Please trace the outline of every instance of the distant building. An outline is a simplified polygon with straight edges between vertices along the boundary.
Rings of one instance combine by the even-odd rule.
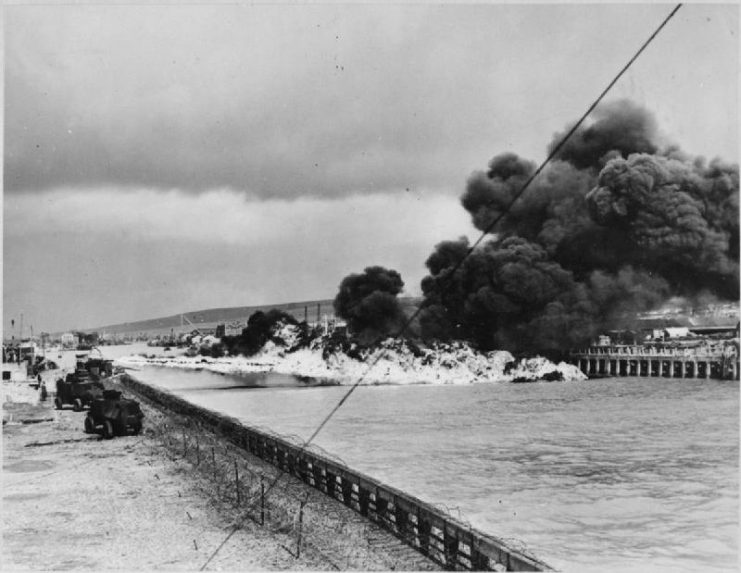
[[[690,335],[689,328],[685,327],[668,327],[664,329],[664,334],[665,338],[673,339],[686,337]]]
[[[69,333],[64,333],[61,337],[61,343],[63,348],[76,348],[78,342],[78,338],[75,334],[67,332]]]
[[[222,338],[226,336],[238,336],[243,333],[244,325],[241,321],[234,321],[230,323],[222,323],[217,325],[214,334],[217,338]]]
[[[604,335],[600,335],[598,338],[597,345],[600,346],[610,346],[612,343],[610,336]]]

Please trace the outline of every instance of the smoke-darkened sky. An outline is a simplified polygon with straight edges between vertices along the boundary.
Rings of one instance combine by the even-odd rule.
[[[4,7],[5,50],[3,286],[4,332],[20,314],[38,331],[95,326],[209,307],[258,304],[334,296],[342,277],[376,264],[400,271],[408,294],[418,294],[426,257],[438,241],[477,233],[458,200],[471,173],[484,168],[493,156],[509,151],[534,161],[542,160],[553,137],[577,118],[670,10],[668,5],[403,5],[286,5],[202,6],[14,6]],[[627,98],[653,113],[661,141],[678,144],[688,154],[737,160],[738,10],[737,6],[685,5],[609,96],[609,100]]]

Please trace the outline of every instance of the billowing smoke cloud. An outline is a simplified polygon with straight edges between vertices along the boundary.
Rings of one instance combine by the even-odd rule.
[[[370,342],[377,338],[398,332],[405,316],[396,297],[405,287],[400,275],[397,271],[378,266],[366,267],[362,274],[351,274],[343,279],[334,301],[334,308],[337,315],[346,320],[351,331],[361,342]]]
[[[294,316],[276,308],[272,308],[266,312],[257,311],[250,316],[246,327],[239,336],[224,337],[223,342],[226,349],[233,354],[240,353],[249,356],[258,352],[271,338],[276,327],[281,324],[299,325]],[[306,332],[305,323],[300,331]]]
[[[738,258],[731,259],[731,237],[735,239],[737,254],[738,232],[738,209],[734,220],[722,211],[738,203],[737,174],[735,190],[730,184],[715,197],[716,205],[709,195],[714,186],[703,178],[702,171],[674,159],[643,154],[635,154],[626,159],[621,158],[610,161],[600,174],[596,186],[586,197],[587,206],[594,221],[605,227],[618,230],[630,252],[635,254],[636,262],[666,277],[681,295],[705,288],[727,298],[738,297]]]
[[[539,242],[548,250],[554,248],[575,227],[584,228],[592,225],[583,199],[594,184],[594,176],[587,172],[582,172],[565,162],[556,162],[536,179],[528,192],[515,202],[496,228],[498,232],[511,233]],[[487,172],[476,172],[469,179],[467,188],[461,200],[464,208],[472,214],[474,225],[481,230],[487,230],[494,221],[500,218],[516,194],[535,170],[535,164],[509,152],[497,156],[491,161]]]
[[[575,341],[592,334],[590,319],[593,313],[585,288],[574,281],[573,275],[551,259],[541,246],[518,237],[509,237],[500,242],[490,241],[467,257],[454,276],[448,271],[462,260],[469,248],[467,239],[441,243],[426,263],[433,274],[422,281],[422,288],[427,306],[421,316],[420,325],[426,338],[448,339],[461,337],[474,340],[481,349],[507,348],[514,350],[533,348],[554,349],[560,347],[559,337],[570,337]]]
[[[592,123],[580,126],[559,151],[556,158],[574,165],[577,169],[600,168],[611,158],[621,156],[625,157],[632,153],[657,153],[658,147],[655,142],[657,135],[657,127],[653,116],[646,110],[628,100],[607,103],[595,110]],[[548,153],[552,152],[571,127],[568,127],[564,132],[556,134],[548,147]]]
[[[553,161],[508,211],[509,205],[537,166],[511,152],[494,156],[487,171],[472,174],[461,200],[477,228],[496,234],[479,248],[451,275],[468,250],[467,240],[440,243],[426,263],[431,274],[423,280],[424,307],[420,322],[424,338],[466,337],[485,349],[556,351],[589,341],[596,333],[611,328],[628,328],[636,312],[656,307],[671,297],[713,297],[737,301],[739,293],[739,265],[738,166],[688,156],[674,147],[659,149],[656,124],[650,113],[630,102],[622,101],[600,107],[590,125],[579,128]],[[560,133],[548,147],[554,150]]]

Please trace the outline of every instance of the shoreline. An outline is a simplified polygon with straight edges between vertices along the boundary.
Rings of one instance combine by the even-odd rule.
[[[126,387],[125,392],[139,400],[145,414],[143,434],[106,440],[82,432],[84,413],[53,410],[53,395],[44,403],[33,403],[30,383],[3,382],[3,541],[2,569],[167,569],[188,570],[200,568],[233,529],[233,536],[209,564],[211,569],[252,570],[312,569],[317,570],[435,570],[439,567],[401,541],[343,505],[290,476],[283,477],[267,499],[264,527],[244,515],[246,500],[255,493],[261,479],[268,484],[278,470],[186,418],[156,408]],[[242,477],[239,485],[245,504],[235,505],[234,467]],[[301,549],[297,552],[297,515],[303,501]],[[192,436],[196,436],[204,459],[195,464]],[[40,415],[39,423],[23,423]],[[106,382],[107,387],[120,388],[118,383]]]
[[[480,353],[463,344],[454,344],[426,350],[421,356],[392,341],[386,341],[382,347],[370,351],[360,361],[340,352],[324,353],[321,347],[294,350],[268,343],[265,348],[253,356],[230,356],[215,358],[207,356],[186,356],[181,353],[168,355],[145,352],[116,359],[116,364],[131,369],[148,365],[189,370],[205,370],[216,373],[237,375],[274,373],[298,378],[332,382],[337,385],[351,385],[361,378],[369,385],[454,384],[499,383],[543,381],[582,381],[588,378],[576,366],[563,362],[556,364],[540,356],[517,360],[507,351]]]

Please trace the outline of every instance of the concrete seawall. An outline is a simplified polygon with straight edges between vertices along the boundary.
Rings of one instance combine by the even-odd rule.
[[[191,403],[166,391],[141,383],[127,374],[121,377],[122,384],[160,406],[176,413],[188,416],[221,434],[238,446],[340,502],[387,530],[424,555],[447,569],[532,571],[553,570],[545,562],[510,547],[500,540],[470,527],[428,504],[412,496],[314,452],[245,425],[237,420]]]

